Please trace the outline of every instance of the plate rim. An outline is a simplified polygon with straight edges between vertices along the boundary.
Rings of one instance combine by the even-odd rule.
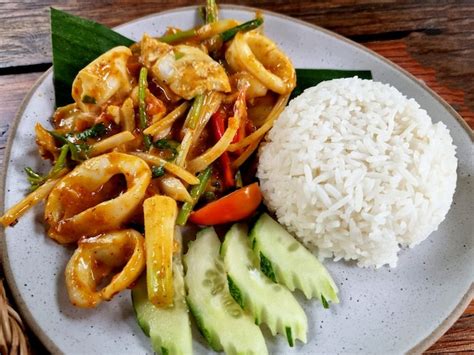
[[[263,13],[302,25],[326,34],[375,57],[400,72],[421,89],[428,93],[437,101],[457,120],[468,135],[474,142],[474,130],[470,128],[466,121],[443,98],[412,74],[393,62],[372,50],[339,34],[306,21],[272,11],[254,7],[231,4],[221,4],[219,8],[250,11],[251,12],[259,11]],[[16,306],[22,318],[34,334],[41,342],[46,349],[52,353],[63,353],[39,325],[24,302],[18,288],[10,265],[9,258],[6,248],[6,239],[4,228],[0,228],[0,267],[3,271],[6,281]],[[23,99],[16,113],[10,128],[9,136],[6,144],[0,179],[0,209],[4,211],[6,184],[6,177],[14,138],[21,118],[31,98],[36,90],[52,72],[52,65],[36,81]],[[426,350],[438,340],[460,317],[468,305],[474,298],[474,285],[471,281],[471,286],[446,318],[427,336],[409,350],[407,354],[419,354]],[[146,15],[113,27],[114,30],[118,30],[122,27],[160,15],[197,9],[198,5],[179,7]]]

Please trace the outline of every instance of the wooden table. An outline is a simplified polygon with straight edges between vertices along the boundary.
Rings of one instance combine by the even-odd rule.
[[[458,111],[470,126],[474,128],[474,1],[460,1],[434,0],[429,1],[357,0],[322,0],[318,1],[302,0],[253,1],[247,0],[221,1],[221,2],[255,6],[289,15],[329,29],[365,45],[396,63],[424,81]],[[51,6],[93,19],[109,26],[114,26],[145,15],[176,7],[196,4],[189,0],[159,0],[148,2],[133,0],[101,1],[59,1],[55,0],[13,1],[0,0],[0,159],[2,159],[9,128],[22,99],[36,80],[51,64],[49,21],[48,13]],[[463,315],[444,336],[429,349],[427,353],[474,351],[474,302],[472,302]]]

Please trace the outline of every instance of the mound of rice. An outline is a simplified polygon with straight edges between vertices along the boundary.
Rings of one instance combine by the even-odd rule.
[[[401,246],[413,247],[429,236],[444,219],[451,205],[456,183],[457,160],[449,131],[443,123],[433,124],[427,113],[412,99],[408,99],[392,86],[369,80],[352,78],[327,81],[307,90],[292,101],[277,120],[261,149],[257,175],[260,180],[265,203],[276,215],[278,219],[308,247],[316,247],[320,258],[332,257],[336,260],[356,260],[361,267],[389,265],[395,268],[397,261],[397,254]]]

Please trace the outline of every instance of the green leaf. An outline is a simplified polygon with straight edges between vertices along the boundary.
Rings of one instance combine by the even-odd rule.
[[[72,84],[78,72],[99,56],[114,47],[121,45],[130,46],[135,42],[98,23],[51,8],[50,14],[51,18],[52,47],[53,59],[53,71],[56,106],[63,106],[72,102],[71,91]]]
[[[106,134],[107,130],[104,124],[103,123],[99,123],[77,134],[76,137],[79,140],[85,141],[89,138],[96,138],[101,137]]]
[[[308,88],[316,85],[324,81],[341,78],[348,78],[352,77],[357,76],[362,79],[372,79],[372,75],[370,70],[348,70],[326,69],[298,69],[297,67],[296,72],[297,81],[296,86],[291,95],[291,99],[301,94],[304,90]]]
[[[165,174],[165,170],[163,166],[152,166],[151,168],[152,174],[152,178],[157,178],[163,176]]]

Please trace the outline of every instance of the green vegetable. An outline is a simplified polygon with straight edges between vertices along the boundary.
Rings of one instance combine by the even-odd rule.
[[[186,202],[182,205],[181,209],[178,214],[176,222],[179,225],[184,226],[186,223],[194,207],[203,193],[212,174],[212,167],[210,166],[203,171],[198,174],[199,184],[193,186],[190,192],[193,202]]]
[[[199,120],[201,111],[202,111],[204,101],[205,97],[204,95],[197,95],[194,100],[185,122],[185,126],[191,129],[195,128]]]
[[[252,314],[257,324],[263,323],[267,324],[272,334],[278,333],[287,336],[289,345],[293,345],[296,338],[306,343],[307,319],[303,310],[289,290],[283,286],[274,283],[263,274],[259,269],[251,249],[245,224],[234,224],[226,235],[221,250],[221,255],[223,256],[225,269],[232,282],[232,288],[238,290],[238,294],[244,309]]]
[[[260,256],[260,266],[262,271],[270,278],[279,283],[284,285],[292,291],[297,288],[301,290],[307,298],[318,298],[326,309],[328,306],[328,300],[334,303],[339,303],[337,294],[338,290],[336,285],[326,269],[311,252],[302,245],[277,222],[271,218],[268,214],[264,213],[259,217],[250,234],[255,254]]]
[[[207,0],[206,3],[206,10],[205,14],[206,16],[205,21],[208,25],[208,23],[212,23],[218,21],[218,8],[215,0]]]
[[[175,42],[184,40],[192,37],[196,35],[197,34],[196,29],[188,29],[190,30],[181,31],[163,36],[159,38],[160,41],[165,43],[169,43],[170,44]]]
[[[98,138],[104,136],[107,132],[106,126],[102,123],[99,123],[77,134],[76,137],[79,140],[84,141],[90,138]]]
[[[96,100],[95,98],[88,95],[84,95],[82,98],[82,102],[88,104],[96,104]]]
[[[221,257],[219,256],[220,242],[213,228],[207,228],[198,233],[195,241],[189,243],[188,251],[183,260],[186,268],[185,283],[188,292],[186,299],[190,310],[195,319],[201,333],[215,351],[223,351],[228,354],[254,354],[263,355],[268,353],[261,330],[233,299],[227,285],[226,275]]]
[[[60,171],[66,167],[67,159],[67,154],[69,150],[69,146],[66,144],[61,147],[61,149],[58,158],[49,173],[44,176],[42,176],[29,167],[27,167],[24,169],[27,175],[27,179],[31,186],[31,190],[33,191],[43,184],[49,179],[53,179],[57,176]]]
[[[71,90],[72,84],[78,72],[99,56],[114,47],[121,45],[129,46],[135,42],[98,23],[51,8],[50,12],[51,20],[53,67],[54,86],[55,90],[56,106],[63,106],[73,101],[71,95]]]
[[[157,178],[163,176],[165,174],[165,170],[163,166],[152,166],[151,168],[152,174],[152,178]]]
[[[110,49],[119,45],[130,46],[135,42],[98,23],[51,8],[51,21],[52,39],[54,82],[56,101],[56,106],[62,106],[72,102],[71,91],[72,82],[79,71],[96,58]],[[356,76],[365,79],[372,79],[371,71],[365,70],[344,70],[322,69],[296,69],[297,85],[293,92],[292,97],[299,96],[306,88],[317,85],[320,81]],[[239,31],[249,30],[264,19],[256,19],[230,29],[221,34],[221,38],[232,38]],[[196,35],[196,29],[192,29],[160,37],[161,41],[170,43],[192,37]]]
[[[178,153],[178,151],[179,143],[176,141],[168,139],[160,139],[152,143],[155,148],[162,150],[169,151],[171,156],[166,159],[170,161],[175,159]]]
[[[259,27],[264,22],[263,18],[256,18],[256,19],[249,21],[248,21],[225,31],[220,34],[221,38],[224,42],[231,40],[238,32],[244,32],[252,30]]]
[[[72,160],[80,162],[87,159],[87,155],[90,149],[90,146],[84,143],[78,143],[74,142],[75,138],[74,135],[70,134],[63,135],[58,133],[54,131],[48,131],[48,133],[52,135],[56,140],[62,144],[67,144],[71,153],[71,158]]]
[[[341,78],[349,78],[355,76],[364,79],[372,79],[371,71],[367,70],[348,70],[326,69],[298,69],[297,67],[296,72],[297,81],[296,79],[296,86],[291,95],[290,99],[295,97],[301,94],[304,90],[308,88],[316,85],[323,81]]]
[[[142,67],[139,74],[139,86],[138,90],[139,112],[139,119],[140,129],[143,131],[147,126],[148,119],[146,111],[146,91],[148,84],[147,78],[148,72],[147,67]],[[143,139],[145,147],[147,150],[151,147],[151,136],[143,134]]]

